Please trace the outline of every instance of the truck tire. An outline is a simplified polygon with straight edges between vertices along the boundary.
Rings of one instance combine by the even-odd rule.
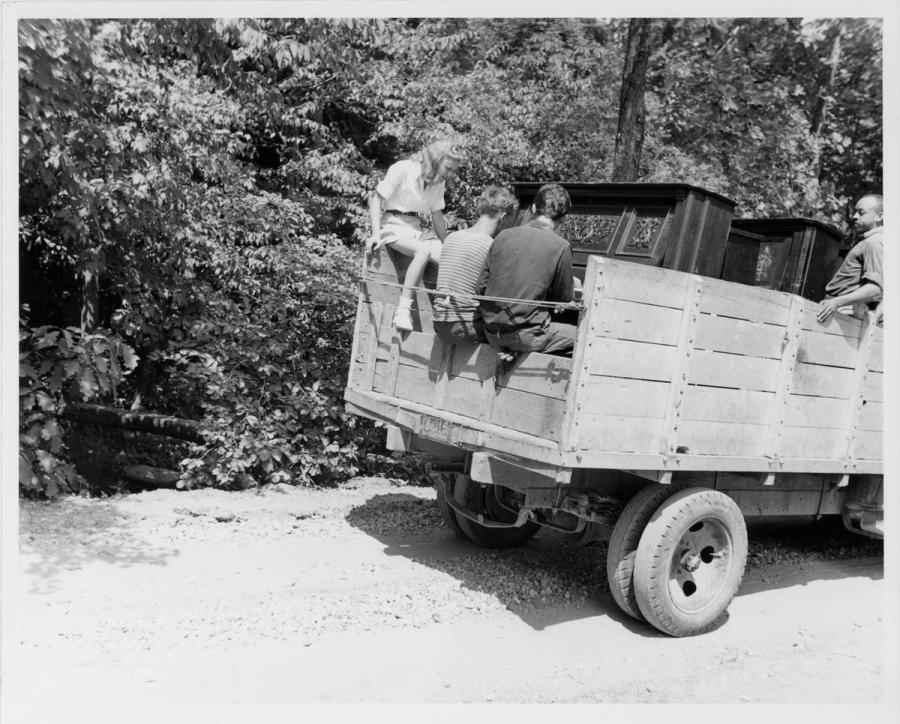
[[[441,516],[444,521],[457,537],[464,538],[466,537],[459,523],[458,517],[453,509],[447,504],[446,499],[447,495],[452,495],[455,474],[451,473],[446,473],[435,483],[437,503]]]
[[[677,492],[682,488],[653,483],[642,488],[627,503],[616,521],[608,546],[606,562],[607,580],[612,597],[622,611],[641,622],[645,620],[638,606],[633,587],[633,577],[634,559],[640,538],[650,518],[664,500]]]
[[[487,548],[507,548],[521,545],[534,536],[541,526],[531,520],[518,528],[491,528],[480,525],[476,522],[457,514],[456,517],[463,536],[476,545]],[[453,486],[453,499],[468,510],[482,514],[486,520],[498,522],[515,522],[516,516],[509,511],[496,505],[493,500],[493,492],[489,486],[472,481],[469,476],[456,473]]]
[[[646,526],[638,544],[634,562],[633,585],[639,609],[649,623],[666,634],[678,637],[702,634],[712,629],[725,611],[739,588],[743,576],[747,554],[747,534],[744,519],[736,503],[722,492],[704,488],[689,488],[680,491],[663,501]]]

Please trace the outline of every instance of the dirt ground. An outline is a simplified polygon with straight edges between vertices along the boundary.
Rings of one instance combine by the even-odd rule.
[[[519,550],[483,551],[457,538],[442,524],[431,489],[374,478],[359,478],[337,490],[310,490],[278,485],[244,493],[155,491],[104,499],[69,498],[53,503],[20,503],[19,593],[13,613],[14,640],[4,677],[4,702],[10,721],[39,721],[29,714],[45,706],[83,707],[112,693],[132,703],[276,702],[527,703],[878,703],[884,699],[883,557],[881,544],[820,525],[751,527],[751,554],[744,582],[723,626],[705,636],[673,640],[621,614],[608,593],[603,572],[605,544],[574,548],[562,535],[544,532]]]

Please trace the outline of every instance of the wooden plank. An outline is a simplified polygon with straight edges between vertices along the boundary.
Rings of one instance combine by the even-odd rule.
[[[873,344],[871,356],[869,363],[869,368],[871,371],[884,372],[884,367],[883,356],[884,346],[883,342],[876,340]]]
[[[625,340],[649,342],[660,344],[676,345],[678,341],[678,333],[682,310],[654,306],[627,301],[607,299],[601,299],[593,313],[597,315],[596,336]]]
[[[579,402],[586,414],[665,419],[666,414],[669,382],[664,382],[621,378],[617,379],[592,376],[584,390],[579,396]]]
[[[489,422],[518,431],[553,440],[558,440],[564,413],[564,401],[557,399],[511,389],[502,389],[497,391]]]
[[[450,370],[450,375],[470,378],[476,380],[483,380],[493,375],[496,368],[497,354],[492,348],[487,345],[458,345]]]
[[[854,458],[868,460],[874,460],[879,461],[883,460],[883,434],[880,432],[867,431],[859,430],[855,441]]]
[[[419,333],[430,335],[434,335],[433,326],[433,314],[430,308],[418,308],[414,305],[411,311],[411,317],[413,324],[413,330]]]
[[[854,368],[856,363],[857,351],[858,344],[856,339],[843,337],[814,330],[804,330],[801,336],[798,361],[810,364],[817,364],[850,368]]]
[[[363,299],[366,303],[379,302],[396,306],[401,291],[398,288],[372,280],[363,282],[361,294]]]
[[[656,470],[723,471],[770,473],[771,459],[763,456],[750,456],[700,455],[680,454],[674,459],[658,453],[624,452],[581,449],[576,452],[563,452],[561,465],[576,468],[600,468],[624,470]],[[786,456],[780,473],[807,472],[840,475],[845,472],[845,463],[837,458],[805,458]],[[854,473],[859,474],[882,474],[884,464],[879,460],[870,461],[857,459]]]
[[[528,353],[518,357],[514,366],[502,381],[500,387],[538,394],[559,399],[565,399],[571,375],[572,365],[572,359],[564,357],[539,353]]]
[[[667,392],[666,415],[662,430],[661,452],[673,456],[678,450],[680,437],[679,428],[684,401],[688,386],[687,380],[692,361],[691,357],[698,328],[704,284],[700,277],[691,276],[686,287],[683,306],[679,323],[675,362],[672,367],[672,374]]]
[[[489,375],[479,382],[481,386],[479,400],[479,405],[477,417],[481,420],[487,420],[491,418],[495,396],[495,379],[493,375]],[[463,380],[468,378],[459,378]]]
[[[709,279],[706,284],[700,309],[701,313],[749,321],[780,325],[786,325],[790,307],[790,296],[782,293],[775,293],[770,290],[719,280]]]
[[[861,410],[859,422],[859,429],[862,431],[873,431],[882,432],[884,428],[883,426],[884,420],[884,407],[882,402],[866,401]]]
[[[371,388],[373,392],[381,394],[387,394],[387,360],[377,360],[373,366],[373,382]]]
[[[766,425],[688,420],[682,420],[679,428],[678,447],[686,453],[696,455],[739,456],[746,457],[763,456],[767,453],[766,446]]]
[[[775,475],[774,484],[770,486],[765,486],[766,491],[780,490],[801,491],[822,491],[828,484],[828,476],[811,474],[786,474],[780,473]],[[749,475],[741,473],[727,472],[717,473],[715,488],[722,491],[743,490],[763,491],[764,487],[763,482],[764,478],[762,474]]]
[[[744,516],[748,517],[785,515],[812,516],[819,512],[822,493],[813,491],[771,490],[767,489],[762,491],[738,490],[730,490],[726,492],[737,504]]]
[[[843,459],[846,446],[846,437],[843,429],[834,429],[785,426],[782,432],[783,448],[785,452],[785,458],[809,458],[828,459],[839,461]]]
[[[769,419],[774,400],[774,393],[689,385],[685,394],[681,412],[681,420],[759,424],[766,424]]]
[[[690,276],[653,266],[632,264],[617,264],[613,263],[604,276],[604,297],[643,304],[668,307],[680,310],[683,304],[684,296]]]
[[[579,316],[576,342],[573,350],[572,365],[572,375],[565,400],[561,431],[559,437],[560,449],[572,451],[577,450],[584,415],[582,399],[588,389],[591,361],[594,355],[593,348],[597,341],[597,329],[601,321],[599,317],[606,279],[604,262],[598,258],[588,259],[584,280],[583,303],[584,309]]]
[[[843,423],[847,402],[841,399],[792,394],[788,399],[785,411],[784,424],[790,426],[829,429],[840,429]]]
[[[392,370],[390,361],[378,360],[375,367],[375,374],[373,390],[397,399],[433,406],[435,381],[426,368],[416,366],[398,365],[395,372]]]
[[[864,433],[859,431],[859,424],[862,410],[865,405],[865,388],[866,380],[869,375],[877,375],[877,372],[869,372],[870,361],[877,330],[870,315],[861,327],[858,348],[857,363],[853,375],[849,397],[849,402],[845,425],[847,441],[846,457],[849,462],[858,456],[858,438],[867,435],[865,455],[869,459],[881,457],[880,438],[875,445],[872,441],[872,433]]]
[[[883,402],[883,373],[877,372],[873,372],[866,376],[862,389],[863,399],[869,401]]]
[[[817,316],[818,305],[809,305],[805,311],[802,326],[803,330],[808,330],[858,339],[862,322],[858,319],[841,313],[834,313],[823,323],[818,322]]]
[[[785,327],[701,314],[694,343],[697,348],[764,358],[780,359],[785,333]]]
[[[781,465],[784,451],[781,434],[785,423],[786,407],[791,395],[794,375],[800,348],[802,318],[805,310],[806,302],[798,297],[794,296],[790,298],[790,307],[786,324],[784,342],[776,379],[774,396],[770,403],[766,423],[768,428],[766,442],[767,453],[772,459],[772,473],[766,481],[767,485],[774,485],[774,473]]]
[[[422,365],[437,370],[439,366],[441,349],[439,338],[433,335],[415,331],[405,332],[400,335],[399,353],[404,363]],[[389,358],[395,331],[392,325],[392,320],[387,320],[389,326],[384,326],[379,335],[379,347],[378,354],[379,358],[384,359]]]
[[[449,377],[447,381],[446,392],[442,408],[448,411],[476,419],[480,417],[481,407],[482,383],[476,380],[460,377]]]
[[[471,446],[488,449],[552,466],[563,466],[563,457],[556,442],[449,413],[442,415],[440,419],[446,423],[446,435],[432,434],[436,427],[426,423],[426,417],[429,421],[434,420],[433,409],[414,402],[397,401],[377,393],[364,393],[347,389],[345,393],[345,403],[348,411],[381,420],[409,430],[420,436],[458,447]]]
[[[447,396],[447,389],[449,374],[449,370],[456,345],[446,344],[440,338],[434,337],[434,348],[440,350],[440,359],[434,391],[434,405],[439,408],[444,408]]]
[[[580,433],[579,449],[600,452],[652,453],[662,457],[659,453],[663,443],[663,419],[654,419],[608,415],[595,415],[587,413],[583,415],[583,422]]]
[[[387,374],[388,382],[387,393],[394,396],[396,393],[398,382],[400,359],[400,352],[403,334],[392,325],[389,333],[389,337],[391,344],[388,360]]]
[[[793,383],[793,394],[827,397],[842,399],[848,399],[849,392],[853,377],[853,370],[851,369],[797,363]]]
[[[368,316],[368,306],[363,300],[361,295],[358,295],[357,300],[356,311],[350,358],[351,363],[348,375],[347,386],[351,388],[361,388],[361,381],[360,377],[363,370],[363,366],[360,362],[362,358],[360,351],[360,346],[366,347],[366,320]]]
[[[391,267],[380,268],[371,265],[363,271],[363,281],[366,282],[370,281],[375,282],[383,282],[389,284],[399,284],[398,278],[395,270]]]
[[[762,391],[774,391],[780,360],[751,357],[707,350],[694,350],[690,369],[688,373],[688,383],[693,384],[737,388]]]
[[[599,376],[629,378],[645,380],[670,381],[674,372],[677,348],[672,346],[605,338],[597,338],[592,346],[588,370],[591,376]]]

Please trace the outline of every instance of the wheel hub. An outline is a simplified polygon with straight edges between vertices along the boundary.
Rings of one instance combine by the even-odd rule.
[[[683,535],[676,550],[681,552],[674,555],[670,563],[669,589],[672,602],[684,612],[698,612],[715,601],[723,585],[727,583],[731,566],[732,540],[726,526],[716,518],[705,518],[694,523]]]
[[[696,550],[687,550],[683,555],[681,559],[681,567],[690,573],[695,572],[700,566],[702,562],[700,555]]]

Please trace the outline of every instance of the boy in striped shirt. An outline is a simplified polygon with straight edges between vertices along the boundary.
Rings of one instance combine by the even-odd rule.
[[[436,334],[447,342],[453,342],[486,343],[477,300],[473,299],[492,242],[505,217],[511,217],[518,208],[517,200],[510,189],[496,186],[488,186],[477,200],[478,220],[471,228],[451,233],[445,238],[438,270],[437,291],[433,306],[433,325]]]

